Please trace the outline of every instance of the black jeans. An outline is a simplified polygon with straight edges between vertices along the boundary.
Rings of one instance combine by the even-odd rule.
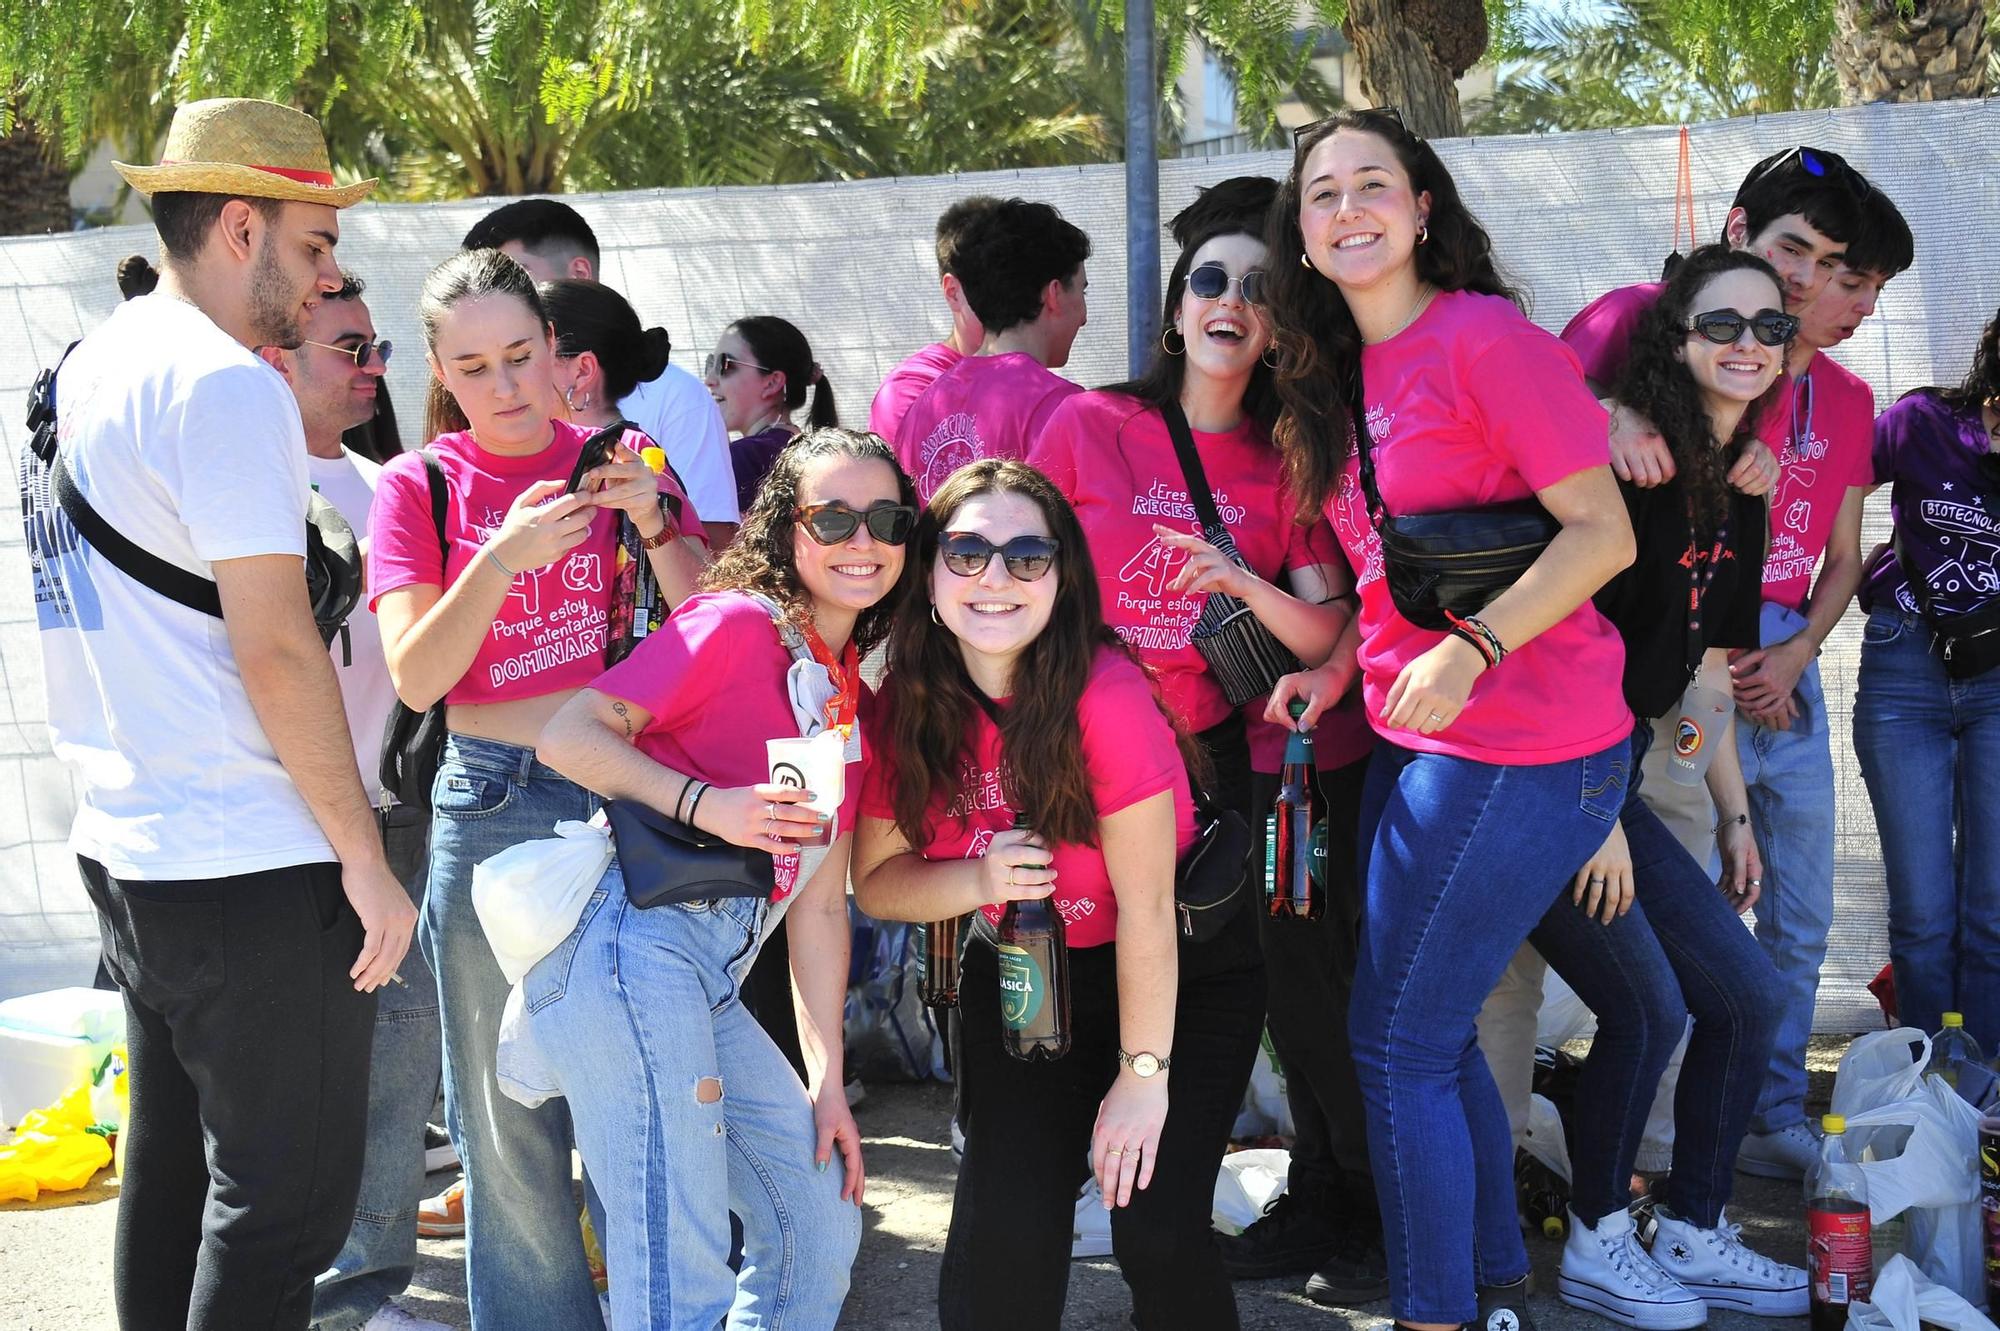
[[[1296,1127],[1287,1192],[1328,1223],[1344,1222],[1380,1229],[1367,1145],[1365,1111],[1347,1033],[1349,1003],[1357,963],[1361,894],[1357,871],[1358,816],[1367,759],[1340,768],[1316,774],[1328,828],[1324,914],[1318,920],[1272,919],[1263,909],[1262,886],[1255,897],[1270,993],[1267,1021],[1271,1042],[1285,1073],[1287,1100]],[[1276,773],[1254,774],[1253,867],[1263,864],[1265,817],[1280,784]]]
[[[312,864],[207,881],[119,881],[93,860],[79,859],[85,886],[97,910],[106,963],[125,993],[131,1095],[115,1250],[115,1295],[121,1331],[308,1327],[315,1279],[339,1253],[353,1217],[363,1160],[376,997],[355,992],[348,974],[363,941],[363,928],[342,892],[338,864]]]
[[[1099,1106],[1118,1070],[1119,1027],[1115,943],[1070,953],[1072,1049],[1053,1063],[1026,1063],[1009,1056],[1002,1043],[995,952],[982,930],[968,940],[959,988],[964,1037],[960,1070],[969,1122],[940,1279],[940,1323],[944,1331],[1049,1331],[1062,1325],[1074,1210]],[[1114,1253],[1132,1293],[1136,1325],[1143,1331],[1228,1331],[1239,1326],[1231,1286],[1210,1237],[1210,1211],[1219,1166],[1257,1054],[1265,996],[1253,911],[1246,908],[1209,944],[1182,947],[1170,1080],[1170,1105],[1152,1183],[1111,1215]]]

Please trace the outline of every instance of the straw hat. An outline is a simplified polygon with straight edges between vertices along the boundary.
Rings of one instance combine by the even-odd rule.
[[[378,182],[374,179],[337,187],[319,122],[302,112],[270,101],[224,97],[187,103],[176,109],[159,165],[141,166],[113,163],[124,180],[143,195],[179,191],[316,203],[344,209],[366,197]]]

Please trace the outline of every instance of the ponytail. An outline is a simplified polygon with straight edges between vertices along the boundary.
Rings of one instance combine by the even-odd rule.
[[[839,423],[833,392],[821,368],[815,363],[812,368],[812,392],[808,423],[810,428],[821,428],[835,426]]]
[[[793,413],[805,406],[810,394],[811,404],[808,420],[811,428],[833,427],[839,423],[833,393],[802,332],[785,319],[767,315],[742,318],[725,329],[740,338],[751,351],[755,363],[785,375],[784,411]]]

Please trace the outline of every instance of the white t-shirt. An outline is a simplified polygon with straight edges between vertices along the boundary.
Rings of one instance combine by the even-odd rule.
[[[620,412],[662,446],[684,485],[699,517],[706,522],[738,523],[740,514],[727,435],[716,403],[700,379],[670,364],[658,378],[641,384],[619,403]]]
[[[379,779],[382,736],[397,695],[389,674],[377,619],[365,592],[329,647],[336,670],[362,783],[372,805],[380,806],[385,794]],[[368,534],[370,509],[381,466],[343,447],[341,458],[306,457],[311,485],[348,520],[365,552]]]
[[[53,749],[77,777],[81,796],[69,843],[75,853],[101,862],[114,877],[138,880],[212,879],[334,859],[329,843],[276,756],[252,708],[222,620],[174,603],[132,580],[83,543],[46,493],[25,496]],[[57,381],[60,450],[79,489],[105,521],[154,555],[206,578],[214,561],[262,555],[297,557],[303,594],[304,519],[309,492],[303,431],[295,399],[281,377],[191,305],[157,293],[124,303],[71,353]]]

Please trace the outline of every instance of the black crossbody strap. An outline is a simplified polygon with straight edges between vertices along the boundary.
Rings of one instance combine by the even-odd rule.
[[[446,533],[446,520],[449,495],[448,483],[443,471],[440,460],[432,448],[425,446],[420,452],[426,472],[432,518],[441,553],[441,579],[449,557],[449,545]]]
[[[1183,410],[1178,401],[1170,401],[1159,409],[1173,441],[1190,498],[1205,531],[1228,531],[1222,521]]]
[[[223,614],[217,584],[155,556],[124,537],[96,512],[77,488],[59,453],[51,463],[50,490],[82,538],[110,563],[136,581],[164,597],[194,611],[221,619]]]
[[[1362,378],[1358,364],[1350,387],[1349,406],[1353,427],[1359,475],[1370,521],[1379,530],[1388,515],[1387,510],[1377,487],[1372,457],[1373,441],[1365,419]]]

